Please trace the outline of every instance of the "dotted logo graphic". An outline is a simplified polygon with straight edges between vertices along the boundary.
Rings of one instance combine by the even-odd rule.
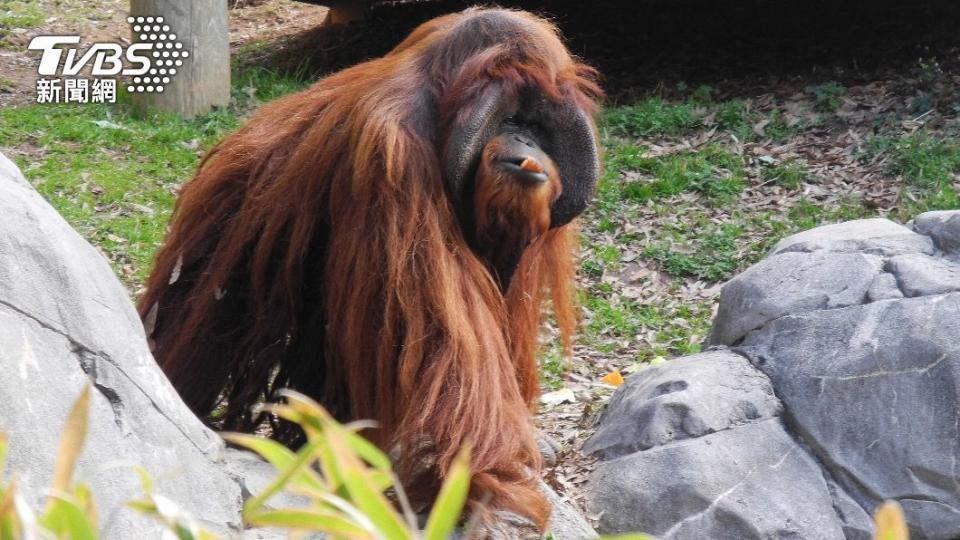
[[[177,40],[177,36],[165,22],[163,16],[131,16],[126,19],[140,42],[152,45],[150,66],[147,72],[142,75],[133,77],[132,83],[127,86],[127,90],[132,93],[158,93],[163,91],[165,85],[170,83],[172,77],[176,74],[190,54],[184,47],[183,43]]]

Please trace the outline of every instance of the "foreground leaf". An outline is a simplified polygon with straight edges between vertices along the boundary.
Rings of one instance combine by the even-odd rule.
[[[897,501],[889,500],[883,503],[876,511],[874,516],[875,526],[874,540],[909,540],[909,534],[903,510]]]
[[[297,455],[287,447],[273,440],[252,435],[237,433],[222,433],[223,438],[232,444],[243,447],[256,453],[273,466],[278,472],[285,471],[297,461]],[[311,468],[303,468],[300,473],[292,477],[290,485],[285,487],[295,489],[299,487],[308,491],[325,491],[327,488],[322,479]]]
[[[466,444],[459,452],[450,469],[428,519],[424,533],[424,540],[446,540],[453,532],[460,518],[469,490],[471,477],[470,470],[471,447]]]
[[[7,451],[8,445],[8,437],[6,433],[0,432],[0,477],[2,477],[5,468]]]
[[[184,512],[172,501],[160,495],[148,493],[148,499],[129,501],[126,506],[152,517],[165,524],[168,530],[168,535],[172,534],[179,540],[219,540],[218,536],[200,527],[189,515]]]
[[[324,432],[328,447],[333,455],[332,459],[339,469],[345,486],[350,496],[351,502],[373,522],[379,532],[388,540],[405,540],[413,537],[407,525],[382,492],[377,481],[346,441],[345,432],[342,428],[331,421]]]
[[[248,517],[247,521],[250,525],[269,527],[278,527],[302,530],[318,531],[339,537],[345,537],[353,539],[371,539],[376,538],[374,534],[340,514],[334,512],[303,509],[284,509],[261,512]]]
[[[71,500],[54,494],[50,500],[47,512],[40,521],[45,528],[55,534],[57,538],[67,538],[73,540],[97,540],[98,534],[96,527],[81,505]]]
[[[70,480],[83,447],[87,433],[90,398],[90,386],[86,385],[75,402],[68,416],[64,431],[61,437],[60,445],[55,465],[52,486],[54,491],[64,493],[69,491]],[[54,504],[55,499],[51,499],[50,504]]]
[[[323,441],[319,440],[307,443],[295,454],[295,458],[284,468],[278,471],[278,477],[260,494],[249,499],[244,506],[244,515],[253,515],[262,508],[270,498],[288,486],[292,479],[297,478],[312,462],[317,449]]]

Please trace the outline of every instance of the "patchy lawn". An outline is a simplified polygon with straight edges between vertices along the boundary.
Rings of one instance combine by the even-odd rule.
[[[29,180],[74,227],[106,255],[120,278],[134,294],[138,293],[151,265],[153,254],[162,241],[179,185],[192,176],[201,155],[228,132],[239,127],[243,116],[260,103],[306,86],[304,82],[263,71],[251,71],[237,75],[231,105],[189,121],[168,114],[154,114],[145,118],[134,117],[126,95],[122,95],[117,105],[31,105],[0,109],[0,150],[15,160]]]

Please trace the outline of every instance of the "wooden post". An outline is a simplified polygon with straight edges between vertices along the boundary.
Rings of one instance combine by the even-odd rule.
[[[151,108],[176,113],[188,118],[207,112],[214,106],[226,106],[230,99],[230,64],[228,20],[227,16],[228,4],[227,0],[131,0],[130,17],[163,17],[163,22],[182,44],[180,51],[186,51],[188,56],[182,59],[182,66],[176,67],[176,73],[163,87],[163,92],[137,92],[133,94],[136,108],[142,113]],[[132,42],[146,42],[141,33],[133,32]]]

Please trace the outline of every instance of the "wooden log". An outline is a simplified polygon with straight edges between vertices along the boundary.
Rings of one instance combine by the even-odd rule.
[[[162,92],[134,93],[134,100],[137,110],[143,113],[152,108],[176,113],[188,118],[207,112],[213,107],[228,105],[230,98],[230,62],[227,2],[223,0],[131,0],[130,17],[163,17],[163,24],[168,25],[189,56],[182,59],[182,65],[164,86]],[[143,42],[139,33],[133,32],[132,41]]]

